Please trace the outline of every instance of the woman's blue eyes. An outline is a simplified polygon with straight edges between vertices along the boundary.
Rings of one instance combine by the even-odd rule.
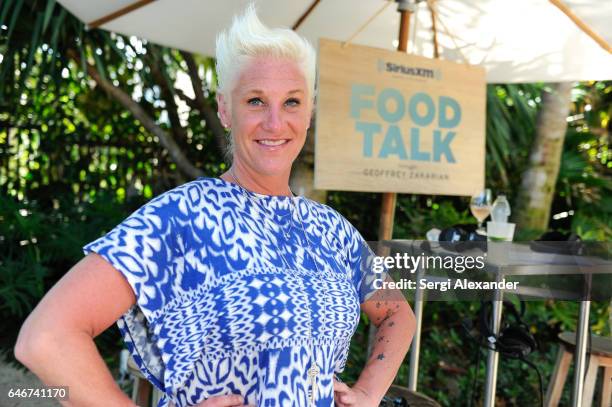
[[[258,98],[251,98],[253,99],[249,99],[247,103],[251,105],[258,105],[260,103],[264,103]]]
[[[259,106],[264,103],[260,98],[252,98],[247,101],[248,105]],[[296,106],[300,104],[299,100],[294,98],[290,98],[284,103],[287,105],[292,106]]]

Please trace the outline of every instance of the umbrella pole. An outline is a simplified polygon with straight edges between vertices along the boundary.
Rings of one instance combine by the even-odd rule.
[[[378,234],[379,240],[385,240],[392,239],[393,226],[397,195],[396,193],[383,193]],[[406,0],[400,0],[398,3],[398,10],[400,14],[400,23],[398,39],[399,41],[397,50],[400,52],[406,52],[408,40],[410,20],[411,14],[412,14],[410,2]]]
[[[414,305],[414,311],[416,319],[416,327],[411,346],[410,355],[408,385],[408,389],[412,391],[417,391],[417,386],[419,359],[423,309],[423,302],[418,296],[415,300]],[[406,0],[398,0],[398,11],[400,14],[400,24],[398,38],[398,52],[407,52],[410,24],[410,20],[414,10],[415,2]],[[394,219],[394,213],[397,197],[397,193],[384,193],[381,214],[381,226],[379,230],[380,240],[391,239]]]
[[[392,235],[397,194],[395,193],[383,193],[379,222],[378,237],[379,241],[391,239]],[[407,0],[396,0],[398,3],[398,10],[400,13],[400,21],[398,51],[406,53],[408,38],[410,17],[412,13],[412,3]],[[382,245],[378,247],[380,255],[382,250]]]

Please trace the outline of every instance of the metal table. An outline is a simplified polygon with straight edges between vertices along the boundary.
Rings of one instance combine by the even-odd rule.
[[[505,242],[504,250],[486,259],[487,273],[494,273],[496,281],[500,281],[506,276],[561,275],[576,274],[576,267],[588,267],[589,274],[612,274],[612,263],[598,259],[565,255],[544,253],[532,251],[528,245]],[[582,400],[586,359],[588,327],[591,301],[587,299],[580,301],[576,339],[574,379],[572,395],[572,407],[582,407]],[[414,311],[416,319],[416,329],[411,346],[408,389],[417,391],[417,382],[424,299],[424,292],[417,283],[415,291],[415,300]],[[498,352],[489,349],[487,353],[484,407],[494,407],[499,356]],[[382,243],[387,247],[413,254],[423,253],[421,246],[424,241],[406,240],[390,240]],[[491,327],[495,335],[499,334],[502,312],[504,290],[495,290],[493,303]],[[510,292],[532,296],[549,296],[552,290],[530,287],[521,287]],[[430,253],[438,255],[461,256],[475,256],[482,252],[477,249],[465,251],[460,253],[433,247]],[[417,281],[425,276],[425,270],[419,268],[416,273]]]

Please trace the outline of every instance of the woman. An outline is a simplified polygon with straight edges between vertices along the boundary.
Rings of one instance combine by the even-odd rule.
[[[291,30],[266,28],[258,19],[252,4],[217,40],[218,102],[220,119],[231,135],[232,167],[219,178],[199,178],[152,199],[106,235],[83,247],[87,255],[46,295],[23,326],[15,351],[18,358],[49,385],[69,385],[72,405],[134,405],[119,390],[95,348],[93,338],[116,321],[130,350],[145,377],[166,393],[159,406],[232,406],[248,404],[262,406],[378,406],[407,351],[414,329],[414,316],[403,296],[374,289],[375,276],[369,269],[372,253],[354,227],[332,208],[293,194],[288,185],[291,166],[303,146],[313,110],[315,53],[311,46]],[[336,374],[343,371],[350,340],[358,322],[360,307],[379,328],[371,357],[353,388],[339,381]]]

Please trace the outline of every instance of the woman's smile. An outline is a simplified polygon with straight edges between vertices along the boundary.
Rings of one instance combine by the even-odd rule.
[[[278,139],[267,138],[263,139],[258,139],[254,141],[265,151],[278,151],[285,148],[292,141],[289,139]]]

